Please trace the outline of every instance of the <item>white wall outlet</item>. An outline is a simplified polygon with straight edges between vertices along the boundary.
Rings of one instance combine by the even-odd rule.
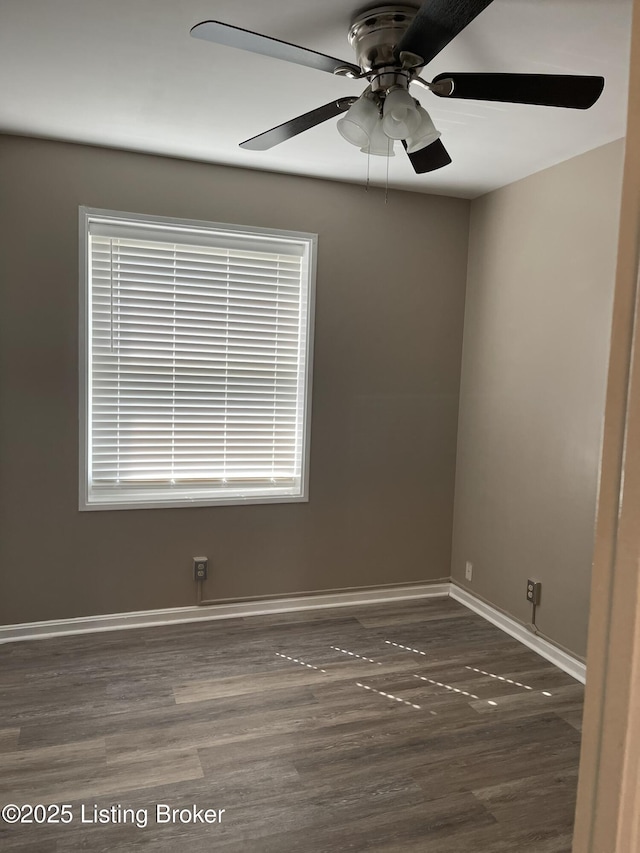
[[[193,575],[195,581],[203,581],[208,579],[208,558],[205,556],[193,557]]]
[[[470,581],[472,580],[473,568],[473,564],[467,560],[465,570],[465,576],[466,580]]]

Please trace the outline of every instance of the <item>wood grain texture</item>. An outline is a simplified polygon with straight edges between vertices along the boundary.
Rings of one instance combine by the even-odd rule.
[[[0,728],[0,753],[15,749],[17,747],[20,730],[17,726],[13,728]]]
[[[583,688],[565,674],[452,600],[421,601],[287,614],[20,643],[0,647],[0,803],[71,803],[75,822],[66,826],[10,826],[0,823],[0,848],[14,853],[173,851],[188,848],[191,853],[213,849],[233,853],[334,853],[338,850],[431,853],[570,853],[579,748]],[[155,803],[181,808],[192,806],[225,810],[220,824],[156,823]],[[116,804],[148,814],[147,824],[80,822],[81,806],[107,808]]]

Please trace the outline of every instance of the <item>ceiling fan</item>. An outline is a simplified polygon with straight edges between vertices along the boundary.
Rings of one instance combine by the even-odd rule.
[[[376,7],[355,16],[347,37],[356,54],[357,65],[270,37],[216,21],[204,21],[190,29],[193,37],[275,58],[353,79],[366,79],[369,85],[360,96],[337,99],[240,143],[240,147],[252,150],[266,150],[332,118],[347,113],[337,123],[343,137],[366,153],[393,157],[393,142],[400,139],[416,173],[425,173],[447,166],[452,161],[428,113],[410,93],[409,85],[419,85],[441,98],[466,99],[540,105],[587,110],[597,101],[604,88],[604,77],[592,76],[497,73],[441,73],[431,83],[419,76],[422,69],[454,38],[490,4],[493,0],[426,0],[419,9],[401,4]]]

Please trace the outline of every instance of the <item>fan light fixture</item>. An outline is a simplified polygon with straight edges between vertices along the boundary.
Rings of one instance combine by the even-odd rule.
[[[338,120],[337,127],[340,133],[347,141],[356,146],[364,153],[380,156],[394,156],[393,147],[395,140],[406,140],[408,153],[414,153],[429,145],[440,137],[429,115],[409,93],[407,89],[397,86],[386,93],[373,95],[369,89],[350,106],[344,117]]]
[[[389,157],[395,156],[394,147],[394,140],[390,139],[384,132],[382,125],[382,119],[378,118],[370,135],[368,146],[363,146],[360,150],[364,153],[371,155]]]
[[[420,122],[420,118],[414,100],[406,89],[398,87],[392,89],[386,94],[383,107],[383,129],[386,135],[397,140],[406,139],[416,131]]]
[[[427,111],[418,104],[417,107],[417,112],[419,116],[419,124],[417,130],[410,136],[406,138],[407,153],[412,154],[427,147],[440,138],[441,134],[435,127],[432,120]]]
[[[338,120],[337,127],[341,135],[350,143],[360,148],[367,147],[374,128],[379,118],[379,109],[367,90],[351,106],[344,117]]]

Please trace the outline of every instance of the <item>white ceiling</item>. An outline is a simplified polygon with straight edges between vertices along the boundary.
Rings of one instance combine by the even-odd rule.
[[[357,0],[89,0],[0,0],[0,131],[83,142],[258,169],[364,183],[368,158],[340,137],[332,120],[264,153],[241,150],[237,143],[337,97],[360,94],[365,85],[317,71],[188,37],[192,25],[211,18],[317,50],[353,62],[354,56],[346,38],[351,16],[364,5]],[[413,93],[431,113],[454,164],[429,175],[416,176],[402,150],[389,163],[389,186],[410,190],[473,197],[625,135],[632,0],[496,0],[422,72],[429,80],[442,71],[602,74],[607,80],[603,97],[590,111],[442,100],[418,88]],[[371,183],[385,184],[386,158],[371,157]]]

